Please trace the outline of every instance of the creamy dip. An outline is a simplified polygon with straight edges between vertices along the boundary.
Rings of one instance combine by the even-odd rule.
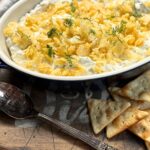
[[[139,8],[140,5],[136,5],[137,9],[133,7],[132,1],[125,2],[125,1],[113,2],[107,1],[103,2],[93,1],[84,1],[69,0],[65,1],[49,0],[44,0],[32,10],[20,19],[19,23],[9,23],[4,32],[6,36],[6,42],[10,50],[12,59],[19,65],[28,68],[28,69],[46,74],[50,74],[64,76],[73,76],[95,74],[117,70],[126,67],[143,59],[150,56],[150,18],[150,14],[139,14],[136,12]],[[38,21],[38,16],[41,20],[41,22]]]

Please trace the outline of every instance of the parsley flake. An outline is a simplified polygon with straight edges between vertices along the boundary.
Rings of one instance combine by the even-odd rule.
[[[90,33],[94,35],[96,34],[95,30],[91,29],[90,28]]]
[[[56,35],[57,35],[57,29],[56,28],[52,28],[47,34],[48,37],[50,38]]]
[[[73,20],[68,18],[64,20],[64,25],[68,27],[71,27],[73,24]]]
[[[70,4],[71,9],[71,13],[72,11],[74,13],[76,10],[76,8],[73,3]]]
[[[120,25],[117,26],[112,28],[113,29],[109,32],[106,32],[110,35],[116,36],[118,40],[122,43],[122,41],[118,35],[119,33],[123,33],[125,30],[127,22],[125,21],[121,21]]]
[[[48,54],[50,57],[54,57],[55,55],[55,53],[53,49],[49,44],[48,46],[47,44]]]
[[[108,15],[106,19],[112,19],[116,17],[115,15],[109,15],[111,16]]]
[[[134,10],[132,14],[132,16],[135,16],[133,17],[138,18],[142,17],[142,14],[136,10]]]
[[[85,17],[81,19],[87,20],[90,21],[92,20],[89,18]]]
[[[65,57],[67,61],[70,68],[74,66],[73,65],[72,59],[73,59],[71,55],[67,54],[65,54]]]
[[[126,26],[127,22],[125,21],[121,21],[120,26],[118,28],[118,32],[121,33],[125,31]]]

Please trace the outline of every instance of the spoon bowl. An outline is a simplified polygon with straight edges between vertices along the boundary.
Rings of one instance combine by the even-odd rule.
[[[5,82],[0,82],[0,110],[7,114],[8,115],[16,119],[23,119],[31,117],[33,117],[38,113],[34,110],[33,106],[33,102],[32,104],[31,98],[18,88],[10,84],[4,83]]]

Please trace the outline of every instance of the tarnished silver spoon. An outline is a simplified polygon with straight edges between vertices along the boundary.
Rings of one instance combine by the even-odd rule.
[[[0,83],[0,110],[2,111],[9,116],[15,119],[20,119],[33,118],[31,117],[38,118],[48,121],[48,122],[57,127],[63,132],[71,136],[84,142],[95,149],[100,150],[116,150],[116,149],[102,142],[91,136],[68,125],[62,122],[55,119],[49,117],[41,113],[37,112],[34,108],[33,104],[30,97],[27,95],[21,90],[15,86],[7,83],[1,82]]]

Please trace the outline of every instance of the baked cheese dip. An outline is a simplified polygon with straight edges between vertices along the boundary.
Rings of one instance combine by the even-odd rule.
[[[30,70],[46,74],[58,76],[78,76],[95,74],[99,74],[105,72],[111,72],[133,64],[145,58],[150,56],[150,14],[140,12],[140,5],[135,5],[134,0],[93,0],[68,0],[64,1],[56,0],[44,0],[32,10],[24,16],[17,22],[10,22],[4,30],[4,34],[6,37],[6,42],[10,50],[13,61],[19,65],[24,67]],[[146,7],[150,7],[150,1],[142,1]]]

